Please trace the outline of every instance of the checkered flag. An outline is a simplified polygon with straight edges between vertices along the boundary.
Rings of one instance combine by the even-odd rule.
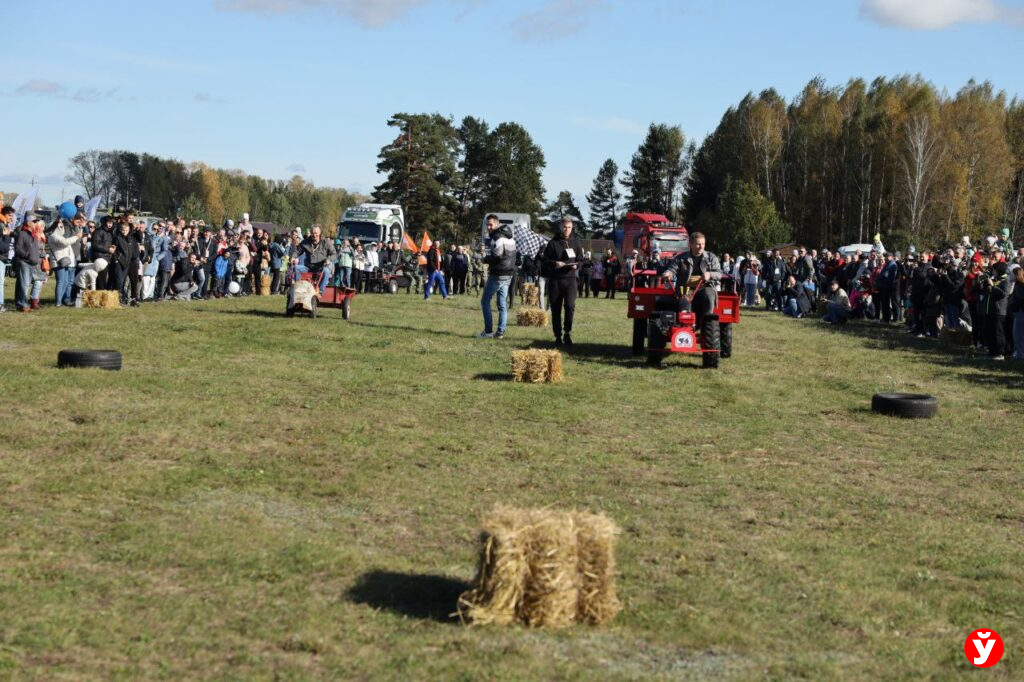
[[[545,246],[549,240],[549,238],[536,233],[528,228],[516,224],[513,228],[513,236],[518,251],[525,256],[536,256]]]

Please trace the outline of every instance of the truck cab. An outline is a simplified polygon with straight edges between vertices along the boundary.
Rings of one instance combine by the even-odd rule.
[[[634,249],[638,250],[643,261],[650,261],[656,252],[662,261],[689,251],[689,237],[686,228],[670,221],[665,215],[629,212],[623,219],[623,254],[626,255]]]
[[[398,244],[402,244],[405,227],[404,213],[400,205],[364,203],[345,210],[342,219],[337,225],[337,237],[341,239],[357,239],[362,243],[380,242],[385,243],[392,241]]]

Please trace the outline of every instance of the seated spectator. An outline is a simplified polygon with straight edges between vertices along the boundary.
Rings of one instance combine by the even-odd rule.
[[[842,288],[837,280],[833,279],[830,284],[830,293],[827,298],[827,307],[826,312],[822,319],[827,323],[832,324],[843,324],[850,318],[852,311],[852,306],[850,298]]]
[[[785,288],[783,294],[783,312],[790,317],[801,318],[809,313],[813,307],[806,287],[796,281],[795,276],[791,275],[787,278]]]

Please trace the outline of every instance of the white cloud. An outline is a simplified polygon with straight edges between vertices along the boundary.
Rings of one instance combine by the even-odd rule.
[[[602,118],[595,118],[573,115],[569,119],[573,124],[599,131],[628,134],[643,134],[646,130],[646,126],[637,122],[623,117],[613,116]]]
[[[284,170],[290,173],[302,175],[306,173],[307,171],[306,167],[300,163],[293,163]]]
[[[580,32],[588,25],[594,12],[605,9],[607,5],[603,0],[547,0],[539,9],[520,15],[511,22],[511,27],[518,38],[525,41],[540,43],[550,41]]]
[[[1024,10],[1007,6],[997,0],[862,0],[861,9],[862,15],[882,25],[921,30],[937,30],[963,23],[1003,23],[1024,24]]]
[[[34,79],[24,83],[14,91],[15,95],[45,97],[71,100],[79,102],[93,103],[102,100],[116,99],[120,101],[126,101],[125,97],[117,97],[117,87],[104,91],[91,87],[82,87],[72,91],[66,84],[53,81],[40,79]]]
[[[307,10],[323,10],[335,12],[347,17],[366,27],[377,28],[387,25],[401,18],[414,8],[425,4],[430,0],[218,0],[218,5],[227,10],[261,13],[282,13]]]

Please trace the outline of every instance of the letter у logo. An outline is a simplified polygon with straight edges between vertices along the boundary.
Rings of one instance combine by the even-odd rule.
[[[978,629],[971,633],[965,641],[964,651],[967,658],[975,667],[986,668],[991,667],[998,663],[1004,652],[1004,645],[1000,636],[993,630]]]

